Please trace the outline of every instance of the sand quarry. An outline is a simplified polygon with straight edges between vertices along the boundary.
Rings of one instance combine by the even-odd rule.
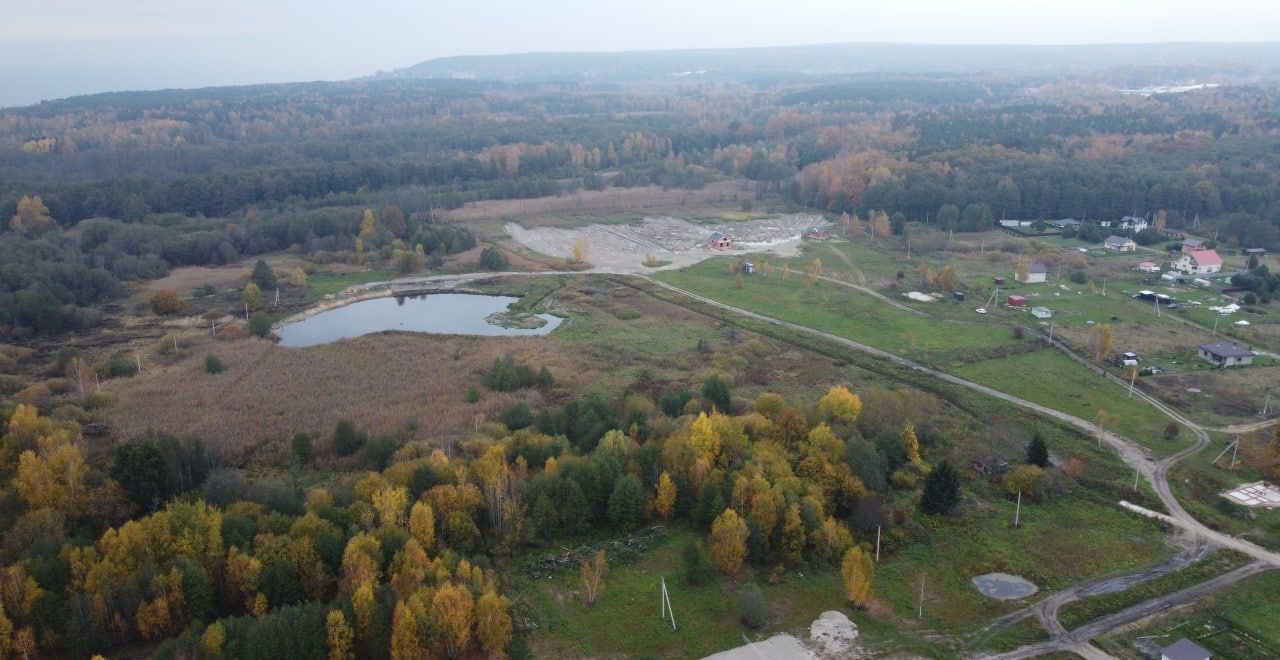
[[[585,238],[587,246],[586,261],[598,272],[621,273],[649,272],[656,269],[643,266],[647,254],[662,262],[670,262],[663,268],[677,268],[692,265],[713,256],[768,252],[782,256],[798,255],[804,233],[811,227],[829,225],[821,216],[813,214],[793,214],[758,220],[704,224],[671,217],[646,218],[635,224],[596,224],[571,229],[548,227],[529,229],[515,223],[507,223],[505,229],[513,239],[531,250],[558,258],[569,258],[576,242]],[[731,238],[732,246],[728,249],[710,249],[707,238],[717,230]]]

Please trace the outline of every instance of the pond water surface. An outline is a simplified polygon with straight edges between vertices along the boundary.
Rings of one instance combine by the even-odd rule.
[[[546,323],[537,328],[508,328],[488,322],[485,317],[508,310],[509,305],[517,301],[516,297],[467,294],[430,294],[414,296],[380,298],[361,301],[323,312],[276,329],[281,345],[291,347],[308,347],[377,332],[395,330],[441,334],[496,336],[516,336],[545,335],[557,327],[563,319],[547,314],[536,315]]]
[[[1021,577],[1004,573],[990,573],[984,575],[976,576],[972,580],[979,590],[987,596],[1001,600],[1015,600],[1028,597],[1038,592],[1038,587],[1034,584]]]

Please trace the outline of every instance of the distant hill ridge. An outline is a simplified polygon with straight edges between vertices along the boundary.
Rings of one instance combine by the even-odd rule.
[[[819,76],[867,73],[971,73],[977,71],[1020,72],[1032,73],[1050,70],[1072,72],[1130,68],[1161,71],[1163,75],[1209,75],[1219,72],[1248,77],[1280,70],[1280,42],[1257,43],[1186,43],[1075,45],[948,45],[861,43],[825,44],[777,47],[599,52],[558,52],[442,57],[375,76],[382,78],[465,78],[512,81],[615,80],[619,81],[689,77],[734,79],[785,74]]]

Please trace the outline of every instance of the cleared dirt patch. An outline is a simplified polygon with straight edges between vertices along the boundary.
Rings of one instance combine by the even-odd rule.
[[[530,199],[490,200],[469,203],[460,208],[444,212],[443,217],[448,223],[549,215],[633,212],[642,212],[646,209],[667,209],[679,207],[732,203],[740,199],[744,200],[755,199],[755,192],[745,188],[746,182],[739,180],[712,183],[699,190],[665,189],[658,186],[627,188],[611,188],[600,191],[580,190],[571,194]],[[549,224],[546,219],[536,224]]]
[[[681,268],[718,255],[737,255],[767,251],[783,256],[793,256],[798,253],[804,232],[810,227],[828,224],[818,215],[795,214],[765,219],[713,224],[698,224],[672,217],[646,218],[635,224],[597,224],[571,229],[551,227],[528,229],[516,223],[508,223],[505,230],[515,241],[536,252],[564,259],[571,257],[575,243],[585,239],[587,248],[586,260],[596,271],[616,273],[650,272],[656,269],[643,266],[647,255],[669,264],[662,268]],[[717,231],[727,235],[731,241],[729,249],[713,249],[708,246],[708,236]]]

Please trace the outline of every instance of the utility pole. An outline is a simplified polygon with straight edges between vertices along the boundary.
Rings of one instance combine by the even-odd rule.
[[[925,589],[925,576],[922,574],[921,579],[920,593],[918,605],[918,612],[917,619],[922,621],[923,604]]]
[[[876,552],[876,563],[878,564],[880,561],[881,532],[881,526],[877,525]]]
[[[1018,491],[1014,525],[1015,528],[1020,525],[1020,506],[1022,495],[1022,491]]]
[[[1266,396],[1264,400],[1264,405],[1262,410],[1260,416],[1265,418],[1269,412],[1269,405],[1270,391],[1269,388],[1266,392]]]
[[[1135,493],[1138,491],[1139,475],[1139,471],[1135,468],[1135,474],[1134,479],[1133,490]]]
[[[1216,337],[1216,333],[1220,316],[1215,316],[1215,318],[1212,336]]]
[[[1053,338],[1054,326],[1055,321],[1051,317],[1051,324],[1048,337],[1049,344],[1052,346],[1053,342]]]
[[[1131,382],[1129,387],[1128,398],[1132,398],[1134,387],[1138,373],[1137,367],[1131,367]]]

